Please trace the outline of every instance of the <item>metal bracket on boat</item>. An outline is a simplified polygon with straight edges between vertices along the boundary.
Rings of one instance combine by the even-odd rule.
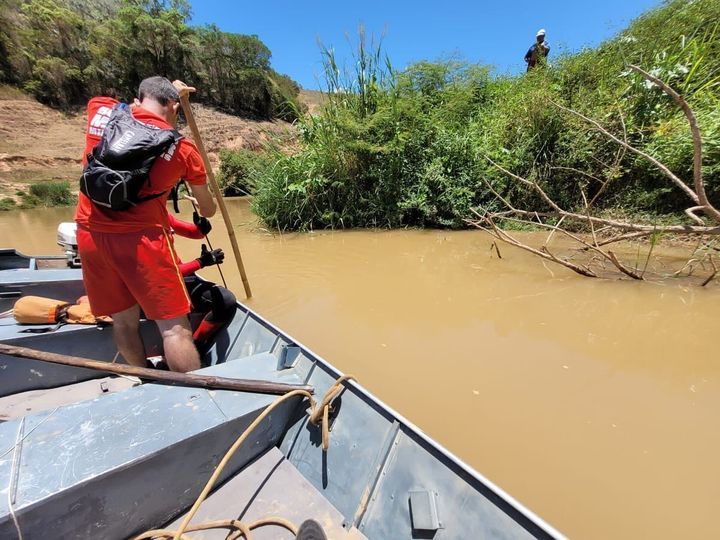
[[[289,369],[295,367],[301,354],[301,348],[295,345],[288,344],[284,344],[280,349],[279,353],[277,370]]]
[[[409,498],[410,513],[412,529],[416,531],[436,531],[445,527],[439,519],[437,503],[439,496],[438,492],[433,491],[424,490],[420,491],[412,491],[408,492]]]

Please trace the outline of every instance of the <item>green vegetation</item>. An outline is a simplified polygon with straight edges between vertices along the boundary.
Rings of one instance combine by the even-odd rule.
[[[86,0],[0,0],[0,81],[20,86],[44,103],[64,107],[82,104],[92,95],[113,95],[126,100],[132,99],[141,80],[149,75],[160,74],[172,79],[179,78],[198,89],[197,99],[233,113],[265,118],[294,119],[299,109],[297,84],[286,76],[276,73],[270,66],[271,53],[258,37],[226,33],[213,26],[196,28],[188,26],[190,7],[186,0],[126,0],[93,2]]]
[[[696,111],[704,139],[704,171],[710,200],[720,201],[720,3],[715,0],[673,0],[635,20],[627,30],[595,49],[552,59],[551,66],[514,77],[492,76],[488,68],[455,60],[419,63],[395,72],[379,46],[369,44],[361,32],[352,73],[339,68],[331,51],[323,50],[328,95],[320,115],[301,120],[302,147],[291,157],[276,152],[270,165],[251,175],[257,189],[253,208],[268,225],[284,229],[379,226],[464,227],[471,208],[479,206],[498,211],[498,202],[483,180],[513,203],[541,210],[544,203],[494,167],[487,158],[522,176],[536,180],[554,200],[570,209],[581,206],[581,190],[593,196],[605,182],[610,182],[598,204],[602,211],[659,215],[676,213],[687,207],[687,198],[649,163],[614,144],[553,104],[558,103],[595,119],[633,145],[657,157],[685,179],[692,178],[692,143],[685,118],[666,95],[626,68],[636,63],[680,90]]]
[[[225,196],[235,196],[251,194],[256,190],[252,178],[257,174],[267,168],[271,163],[271,159],[266,153],[259,153],[244,149],[236,150],[223,149],[220,153],[221,164],[218,173],[218,180]]]
[[[0,199],[0,211],[5,211],[12,210],[16,208],[16,203],[14,199],[7,197],[3,197],[5,198]]]
[[[18,194],[22,200],[21,208],[32,208],[40,206],[48,207],[65,206],[69,206],[76,203],[76,199],[71,190],[69,182],[63,181],[61,182],[42,182],[30,184],[28,192],[18,191]],[[11,209],[15,206],[11,206],[5,209]]]

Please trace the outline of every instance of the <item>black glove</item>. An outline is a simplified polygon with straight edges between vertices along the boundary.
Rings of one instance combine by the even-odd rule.
[[[199,261],[201,268],[214,265],[221,264],[224,260],[225,255],[222,249],[220,248],[210,251],[205,244],[202,244],[201,253],[200,257],[197,260]]]
[[[212,227],[210,221],[206,218],[199,215],[197,211],[193,211],[193,222],[197,227],[201,233],[205,236],[211,231]]]

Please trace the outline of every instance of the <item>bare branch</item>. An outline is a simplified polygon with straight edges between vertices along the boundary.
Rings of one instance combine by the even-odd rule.
[[[597,239],[594,227],[594,225],[591,220],[589,210],[590,206],[585,195],[584,191],[581,190],[582,197],[584,202],[586,214],[588,219],[588,223],[590,227],[592,235],[593,240],[593,244],[596,248],[598,245]]]
[[[636,224],[601,218],[566,211],[554,202],[538,184],[513,173],[496,163],[489,157],[485,156],[491,164],[509,176],[532,188],[553,208],[554,212],[532,212],[518,209],[514,207],[494,190],[489,182],[483,178],[484,182],[495,196],[513,213],[517,215],[548,217],[566,217],[577,221],[586,222],[591,221],[595,224],[609,226],[628,231],[646,231],[650,233],[658,230],[657,226]],[[703,234],[716,235],[720,234],[720,226],[706,226],[677,225],[664,227],[659,230],[663,232],[690,234]]]
[[[705,234],[713,236],[720,235],[720,226],[666,225],[668,226],[648,225],[624,222],[605,218],[590,216],[589,219],[596,225],[601,225],[625,231],[640,232],[650,234],[656,231],[666,233],[689,234]],[[496,218],[509,216],[513,214],[520,216],[551,218],[559,218],[564,216],[571,220],[587,223],[589,216],[562,210],[558,212],[534,212],[518,209],[515,209],[504,212],[493,214]]]
[[[639,280],[643,280],[643,277],[627,267],[620,262],[612,251],[607,252],[609,258],[614,265],[623,273],[634,279]]]
[[[697,201],[710,216],[711,214],[716,221],[720,221],[720,212],[711,205],[707,198],[702,173],[702,139],[696,117],[692,109],[687,102],[681,95],[668,85],[657,77],[634,65],[629,65],[630,69],[638,73],[662,89],[682,110],[688,121],[693,139],[694,153],[693,165],[695,194],[697,194]]]
[[[688,275],[688,277],[692,274],[693,270],[693,263],[697,263],[699,259],[693,258],[692,258],[685,262],[685,263],[683,267],[676,271],[673,275],[673,277],[678,277],[685,269],[689,267],[690,269]]]
[[[597,245],[599,247],[607,245],[621,241],[642,238],[649,235],[653,233],[649,231],[642,231],[640,232],[624,233],[599,242]]]
[[[651,155],[636,148],[612,134],[598,122],[574,110],[568,108],[552,100],[550,102],[560,109],[578,117],[591,124],[598,130],[612,140],[631,151],[643,157],[652,163],[676,185],[686,193],[696,204],[700,203],[698,196],[693,190],[663,164]]]
[[[533,182],[517,175],[509,171],[493,161],[489,156],[485,155],[486,159],[497,168],[508,175],[524,184],[534,188],[545,202],[549,204],[554,210],[559,211],[563,211],[540,187],[536,182]]]
[[[565,260],[560,259],[548,251],[545,246],[540,250],[536,249],[524,244],[501,229],[499,229],[491,218],[486,216],[482,216],[475,212],[484,222],[489,224],[490,228],[482,226],[480,223],[470,220],[466,220],[471,224],[478,228],[487,232],[496,238],[504,242],[566,267],[574,271],[579,274],[589,277],[597,277],[597,275],[588,268],[579,266]]]
[[[698,210],[704,210],[704,206],[696,206],[687,209],[683,212],[690,218],[701,226],[705,226],[705,222],[698,216],[694,212]]]
[[[701,285],[702,286],[704,287],[714,279],[718,272],[717,266],[716,266],[713,258],[711,254],[709,258],[713,270],[712,274],[708,276],[709,277],[705,279]]]

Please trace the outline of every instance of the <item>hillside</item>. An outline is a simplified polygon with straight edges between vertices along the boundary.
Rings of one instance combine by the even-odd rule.
[[[58,180],[67,180],[74,186],[79,175],[81,158],[84,146],[84,132],[86,121],[84,111],[65,113],[59,112],[12,88],[0,88],[0,198],[9,197],[18,200],[17,190],[25,190],[29,183]],[[207,106],[195,105],[194,111],[207,150],[214,165],[218,165],[218,153],[222,148],[260,150],[265,144],[272,142],[284,151],[294,147],[297,131],[293,125],[282,121],[257,121],[226,114]],[[185,127],[180,130],[185,136],[190,136],[189,129]]]

